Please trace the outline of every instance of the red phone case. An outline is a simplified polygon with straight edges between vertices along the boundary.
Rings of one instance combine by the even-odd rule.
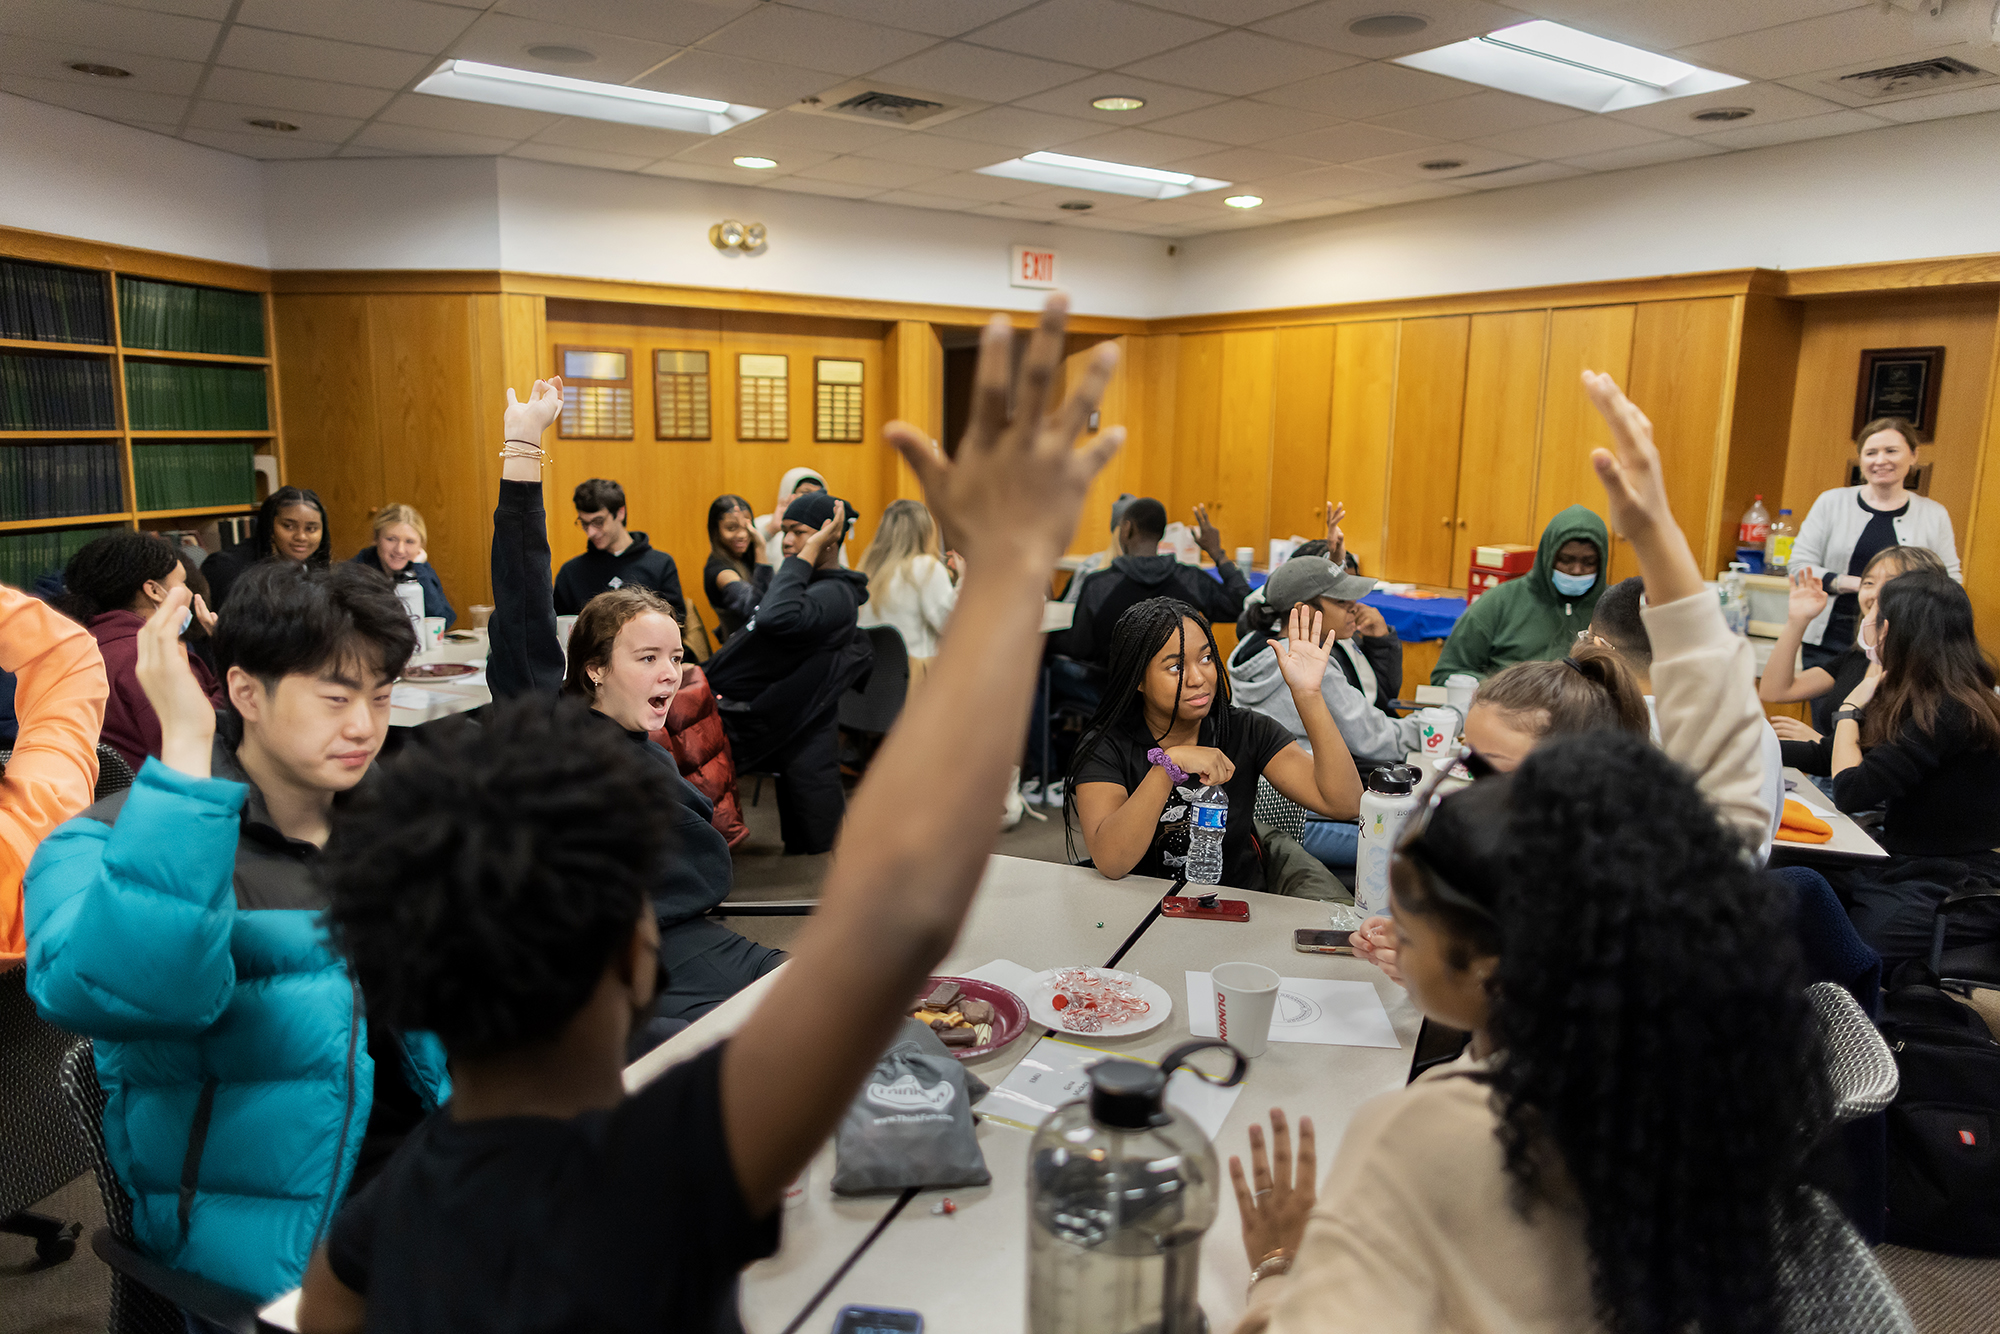
[[[1161,916],[1207,920],[1246,923],[1250,920],[1250,904],[1242,900],[1218,900],[1214,908],[1203,908],[1198,898],[1183,896],[1168,896],[1161,901]]]

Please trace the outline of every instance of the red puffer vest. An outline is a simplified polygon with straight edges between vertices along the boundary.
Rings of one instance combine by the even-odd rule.
[[[681,774],[715,804],[711,824],[723,834],[732,850],[748,836],[737,795],[735,765],[719,714],[716,698],[700,666],[687,665],[663,729],[652,734],[653,740],[671,749]]]

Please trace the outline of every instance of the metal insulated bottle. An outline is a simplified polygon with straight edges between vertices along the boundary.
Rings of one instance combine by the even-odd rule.
[[[1403,823],[1416,806],[1415,790],[1421,778],[1419,769],[1407,764],[1378,768],[1370,776],[1359,803],[1360,832],[1356,871],[1356,905],[1364,917],[1388,913],[1390,859],[1401,833]]]

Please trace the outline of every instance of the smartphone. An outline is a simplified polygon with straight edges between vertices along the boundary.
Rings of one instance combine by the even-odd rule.
[[[1354,952],[1351,944],[1352,930],[1306,929],[1294,930],[1294,947],[1297,952],[1345,955],[1352,956]]]
[[[923,1323],[921,1315],[915,1311],[854,1305],[847,1305],[839,1312],[833,1334],[921,1334]]]

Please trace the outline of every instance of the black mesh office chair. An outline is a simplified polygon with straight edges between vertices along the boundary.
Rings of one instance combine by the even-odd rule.
[[[1937,906],[1928,968],[1942,990],[1967,994],[1977,988],[2000,989],[2000,935],[1981,942],[1946,949],[1946,937],[1952,923],[1962,918],[2000,913],[2000,887],[1980,881],[1969,881],[1955,889]]]

